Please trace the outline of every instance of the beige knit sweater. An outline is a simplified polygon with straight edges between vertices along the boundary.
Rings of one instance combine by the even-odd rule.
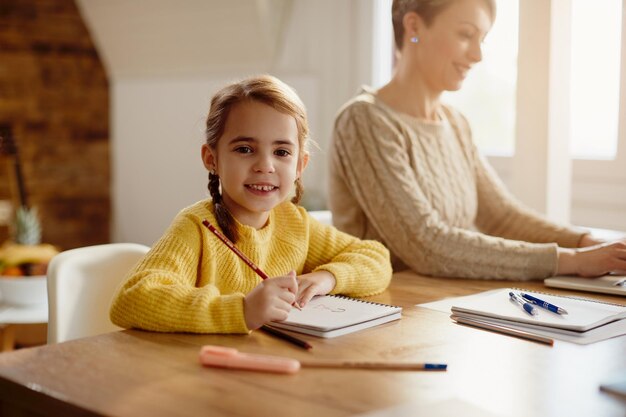
[[[563,247],[576,247],[584,233],[569,227],[552,223],[522,205],[508,193],[486,161],[479,154],[473,142],[468,122],[452,108],[444,107],[440,122],[425,121],[395,111],[378,99],[373,91],[365,89],[341,109],[335,123],[334,135],[330,150],[330,185],[329,202],[335,225],[340,229],[361,238],[380,240],[390,249],[395,270],[408,268],[425,275],[494,279],[541,279],[555,274],[557,265],[557,244]]]

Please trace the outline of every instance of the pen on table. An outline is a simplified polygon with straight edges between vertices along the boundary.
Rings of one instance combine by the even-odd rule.
[[[202,224],[206,227],[228,247],[241,259],[264,280],[268,279],[270,277],[255,264],[243,253],[225,236],[205,219],[203,219]],[[294,307],[301,310],[301,307],[296,303],[294,303]]]
[[[537,305],[543,308],[558,314],[568,314],[568,312],[564,309],[555,305],[545,301],[526,293],[521,293],[521,297],[530,303]]]
[[[513,292],[509,292],[510,299],[512,300],[521,306],[528,314],[532,315],[536,315],[538,313],[537,312],[533,306],[533,305],[527,302],[523,299],[517,294]]]
[[[312,345],[305,341],[290,335],[277,329],[267,325],[263,325],[260,329],[277,337],[304,348],[307,349],[312,349]]]
[[[302,367],[311,368],[342,368],[365,369],[385,370],[406,371],[447,371],[447,364],[427,363],[402,362],[380,361],[361,361],[339,360],[307,360],[305,361],[300,361]]]
[[[512,336],[528,340],[546,344],[552,346],[554,342],[553,339],[520,330],[507,327],[495,324],[482,322],[453,315],[450,317],[459,324],[475,327]]]

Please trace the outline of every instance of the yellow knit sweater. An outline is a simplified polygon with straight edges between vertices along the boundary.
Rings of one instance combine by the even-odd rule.
[[[181,211],[167,231],[131,272],[113,300],[110,312],[112,323],[125,328],[139,328],[153,331],[207,333],[248,333],[244,317],[244,296],[260,283],[261,278],[201,223],[205,218],[218,228],[211,200],[203,200]],[[336,277],[336,285],[332,293],[358,297],[382,292],[390,282],[392,271],[388,251],[380,242],[360,240],[315,220],[302,208],[286,202],[271,210],[268,224],[259,230],[241,224],[237,227],[240,235],[237,247],[271,277],[281,276],[294,269],[298,275],[319,270],[329,271]]]

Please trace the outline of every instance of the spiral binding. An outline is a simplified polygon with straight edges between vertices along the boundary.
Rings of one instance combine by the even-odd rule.
[[[524,289],[513,287],[514,290],[519,291],[528,292],[556,297],[570,299],[578,301],[582,301],[607,305],[610,305],[620,307],[626,307],[626,305],[622,304],[605,301],[598,300],[584,297],[567,295],[556,294],[547,292],[538,291],[534,290]]]
[[[374,305],[392,308],[402,308],[398,306],[381,303],[355,298],[350,297],[342,295],[333,294],[329,294],[328,296],[338,298],[344,299],[357,302]]]

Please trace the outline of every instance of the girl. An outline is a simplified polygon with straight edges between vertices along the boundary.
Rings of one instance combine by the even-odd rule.
[[[110,310],[111,321],[122,327],[161,331],[181,331],[199,333],[244,333],[275,320],[284,320],[294,303],[304,306],[316,294],[339,293],[357,297],[372,295],[385,289],[391,278],[390,255],[383,245],[374,241],[362,241],[316,221],[297,205],[302,194],[301,175],[308,162],[306,147],[308,128],[304,106],[292,89],[273,76],[252,77],[227,86],[213,96],[207,121],[206,140],[201,152],[203,162],[209,173],[209,189],[212,199],[201,201],[181,211],[166,232],[141,262],[131,272],[115,297]],[[217,227],[246,255],[272,278],[262,281],[253,270],[202,224],[204,218]],[[295,197],[289,202],[288,198],[295,191]]]

